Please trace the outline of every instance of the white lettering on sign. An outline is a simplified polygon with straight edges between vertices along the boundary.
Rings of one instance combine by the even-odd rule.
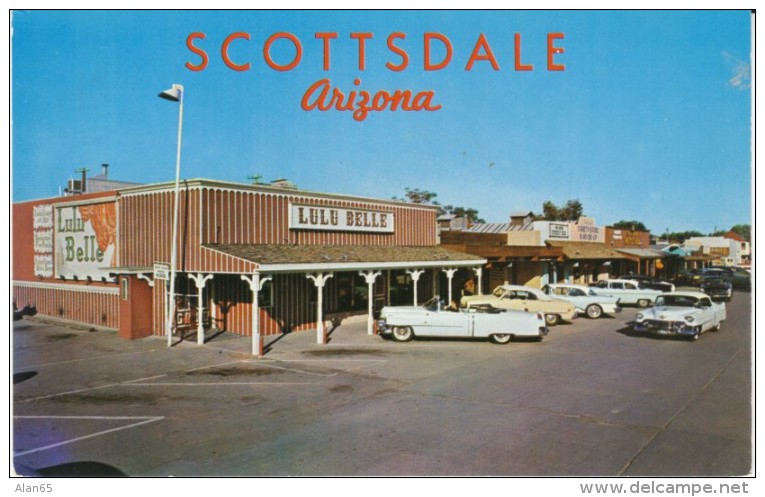
[[[289,225],[290,229],[298,229],[332,231],[351,231],[385,233],[394,233],[394,212],[343,208],[319,205],[312,205],[290,204],[290,212]]]

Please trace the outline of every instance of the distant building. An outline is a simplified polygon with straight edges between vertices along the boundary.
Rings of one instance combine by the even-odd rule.
[[[110,191],[140,185],[140,183],[113,180],[108,177],[109,164],[101,164],[101,173],[88,178],[86,175],[89,170],[85,168],[76,170],[81,174],[80,179],[76,179],[70,178],[64,191],[64,196],[68,196],[91,193]]]
[[[728,232],[724,236],[706,237],[692,237],[685,241],[684,247],[695,252],[700,252],[713,258],[713,263],[717,265],[733,266],[746,265],[750,264],[751,254],[749,243],[733,232]]]

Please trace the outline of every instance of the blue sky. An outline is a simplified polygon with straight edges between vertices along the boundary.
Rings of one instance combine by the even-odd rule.
[[[174,180],[178,107],[156,96],[175,82],[185,86],[181,177],[249,182],[248,176],[261,175],[264,181],[287,177],[303,189],[381,198],[402,197],[407,186],[436,192],[439,203],[476,208],[487,222],[506,222],[510,211],[539,211],[546,199],[560,205],[577,197],[600,226],[633,218],[644,222],[653,232],[722,229],[751,221],[751,89],[746,75],[750,61],[751,22],[749,11],[508,11],[324,12],[16,11],[12,19],[12,201],[56,196],[77,168],[88,167],[93,175],[106,162],[114,179],[149,183]],[[352,91],[432,91],[437,111],[379,111],[357,122],[349,111],[305,111],[300,104],[309,86],[326,77],[347,96]],[[262,56],[265,40],[282,31],[299,38],[303,56],[295,68],[281,72],[268,67]],[[441,70],[424,71],[423,33],[443,34],[453,47],[451,62]],[[235,71],[225,66],[220,53],[224,38],[235,32],[249,32],[250,39],[232,40],[228,52],[232,62],[252,65],[248,71]],[[465,65],[482,33],[500,67],[479,59],[468,72]],[[186,38],[196,31],[206,35],[194,45],[206,52],[210,61],[204,71],[189,71],[185,63],[200,64],[201,58],[186,47]],[[565,71],[547,71],[547,33],[563,33],[555,63],[565,65]],[[285,39],[276,40],[270,53],[274,62],[285,66],[295,57],[295,48]],[[409,66],[400,72],[387,69],[385,63],[399,64],[403,59],[387,47],[387,37],[396,31],[406,36],[393,42],[408,53]],[[316,32],[333,32],[329,70],[323,70],[323,45]],[[534,65],[533,71],[514,71],[514,34],[521,34],[521,63]],[[359,43],[350,33],[372,33],[365,43],[365,69],[359,69]],[[431,64],[444,59],[443,43],[433,41]]]

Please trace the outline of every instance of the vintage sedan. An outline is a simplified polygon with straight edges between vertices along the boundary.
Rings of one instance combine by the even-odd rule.
[[[713,299],[723,299],[727,301],[731,301],[733,294],[733,285],[727,273],[712,269],[702,271],[702,279],[700,287],[701,291],[708,295]]]
[[[674,292],[676,288],[675,285],[669,282],[659,280],[651,276],[639,274],[628,274],[623,276],[619,279],[623,279],[637,282],[640,288],[646,288],[656,290],[663,292]]]
[[[561,320],[572,321],[578,314],[575,306],[567,301],[549,296],[540,289],[518,285],[500,285],[490,295],[478,295],[462,297],[459,306],[468,308],[477,307],[492,307],[500,309],[509,309],[530,312],[542,312],[548,325],[557,325]]]
[[[722,323],[726,318],[726,311],[725,304],[712,301],[709,296],[701,292],[676,292],[663,294],[656,298],[654,307],[636,315],[636,319],[628,324],[634,332],[661,335],[687,336],[695,340],[703,333],[710,330],[719,331]]]
[[[620,305],[629,304],[635,304],[639,307],[647,307],[652,304],[657,296],[662,294],[662,291],[645,288],[640,288],[636,282],[623,279],[612,279],[610,280],[602,280],[591,286],[597,295],[601,295],[620,298]]]
[[[586,315],[590,318],[595,319],[602,317],[604,315],[614,315],[622,310],[619,304],[619,298],[600,295],[597,295],[594,290],[584,285],[566,284],[551,284],[545,286],[544,291],[549,295],[572,303],[576,308],[578,313]]]
[[[419,306],[383,307],[378,324],[378,333],[401,342],[408,341],[415,337],[488,338],[495,343],[504,344],[516,337],[542,338],[549,332],[542,314],[517,311],[485,310],[447,307],[437,296]]]

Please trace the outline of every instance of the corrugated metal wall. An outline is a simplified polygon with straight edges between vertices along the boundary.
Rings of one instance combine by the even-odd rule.
[[[119,329],[119,292],[118,288],[90,287],[69,284],[29,283],[16,281],[13,287],[13,299],[20,308],[26,305],[34,305],[39,314],[113,329]]]

